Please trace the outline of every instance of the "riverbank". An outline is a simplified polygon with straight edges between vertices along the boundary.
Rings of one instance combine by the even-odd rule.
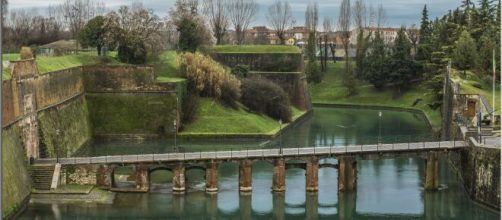
[[[439,109],[431,109],[428,104],[432,103],[433,98],[433,94],[422,85],[414,85],[408,90],[396,98],[394,92],[390,89],[377,90],[369,83],[362,81],[357,81],[358,89],[358,94],[348,97],[346,92],[346,88],[343,86],[341,74],[343,70],[343,62],[328,63],[328,70],[325,75],[322,82],[318,84],[310,84],[310,91],[313,104],[319,105],[323,104],[346,105],[364,107],[369,107],[369,106],[381,108],[389,107],[395,109],[401,109],[407,111],[411,110],[416,111],[421,111],[426,117],[434,130],[439,130],[441,126],[441,114]]]
[[[267,116],[247,111],[242,105],[238,109],[234,109],[224,106],[210,98],[200,98],[200,107],[195,121],[187,125],[178,135],[183,138],[240,138],[253,139],[274,138],[280,131],[300,122],[303,118],[308,116],[310,111],[301,111],[292,106],[292,122],[280,125],[279,122]]]
[[[31,196],[30,203],[51,204],[55,203],[62,204],[94,203],[95,204],[113,204],[113,202],[116,194],[107,190],[100,189],[90,185],[61,185],[58,189],[54,190],[33,190]]]

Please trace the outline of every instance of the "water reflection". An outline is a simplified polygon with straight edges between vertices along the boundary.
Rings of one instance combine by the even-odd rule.
[[[305,193],[305,171],[300,169],[288,169],[286,175],[286,191],[282,193],[272,193],[272,165],[265,161],[254,161],[252,168],[252,193],[240,194],[238,190],[238,164],[228,162],[220,164],[218,171],[219,175],[219,190],[217,194],[208,194],[204,192],[204,174],[198,170],[187,171],[188,189],[184,196],[171,193],[171,183],[172,173],[164,170],[152,172],[152,180],[159,180],[151,184],[151,193],[118,193],[113,204],[73,204],[69,205],[51,204],[30,204],[20,219],[103,219],[110,218],[119,219],[144,218],[181,219],[390,219],[500,219],[499,214],[492,212],[473,203],[466,195],[443,159],[440,164],[440,182],[442,189],[436,192],[427,192],[423,191],[424,161],[419,158],[402,158],[398,159],[358,161],[357,192],[339,193],[337,189],[337,170],[332,168],[320,168],[319,173],[319,193]],[[379,127],[378,111],[366,110],[316,108],[314,117],[286,133],[283,138],[284,146],[334,145],[375,142]],[[427,134],[431,131],[422,116],[406,112],[383,111],[382,124],[382,139],[391,140],[396,135],[416,135]],[[149,153],[160,152],[167,152],[172,149],[169,140],[164,142],[128,143],[98,143],[80,153],[88,155]],[[215,145],[220,145],[224,148],[263,147],[278,147],[273,143],[257,142],[220,143],[213,141],[198,141],[181,143],[185,151],[212,150]],[[336,163],[336,159],[323,159],[320,163]]]

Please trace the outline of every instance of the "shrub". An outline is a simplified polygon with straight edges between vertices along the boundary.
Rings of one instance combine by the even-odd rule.
[[[323,74],[320,69],[319,65],[317,61],[313,61],[309,60],[307,63],[306,67],[305,72],[307,76],[307,81],[313,83],[320,83],[322,80]]]
[[[237,101],[239,100],[241,94],[240,93],[240,88],[235,88],[233,87],[237,85],[228,82],[224,82],[222,86],[222,93],[220,99],[224,105],[225,105],[234,109],[238,109],[238,105]]]
[[[209,57],[199,53],[186,53],[181,55],[179,60],[180,64],[180,69],[181,75],[187,79],[189,90],[191,90],[202,96],[209,97],[213,97],[217,99],[223,99],[227,103],[231,103],[237,101],[239,98],[241,93],[240,88],[241,82],[234,76],[227,73],[224,67]]]
[[[147,51],[145,46],[144,43],[137,42],[133,43],[124,43],[118,46],[118,57],[121,62],[132,64],[142,64],[146,63],[147,55]]]
[[[191,93],[184,97],[181,105],[182,109],[182,124],[187,124],[194,121],[196,119],[196,115],[199,107],[199,99],[197,95],[192,93]]]
[[[249,66],[247,65],[236,65],[236,66],[232,68],[231,73],[232,74],[239,78],[246,78],[249,71]]]
[[[22,47],[20,51],[20,59],[22,60],[26,59],[30,59],[33,58],[33,54],[31,48],[29,47]]]
[[[290,122],[292,115],[288,96],[282,88],[276,84],[267,80],[262,79],[258,78],[252,78],[248,79],[244,79],[242,82],[241,91],[242,91],[241,102],[251,110],[256,112],[263,113],[275,119],[280,119],[284,122]]]

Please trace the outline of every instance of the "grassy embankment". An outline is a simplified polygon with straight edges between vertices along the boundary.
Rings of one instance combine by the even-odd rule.
[[[460,93],[467,94],[479,94],[484,96],[488,101],[490,106],[493,107],[492,85],[491,81],[487,82],[480,79],[477,75],[470,71],[466,71],[465,76],[462,71],[452,70],[451,76],[452,80],[460,85]],[[500,98],[500,83],[496,83],[495,96],[495,106],[496,114],[500,114],[500,105],[501,107]]]
[[[62,56],[38,56],[36,59],[38,69],[41,74],[64,69],[85,65],[90,65],[97,64],[101,62],[100,57],[98,57],[96,52],[80,52],[82,53]],[[19,60],[19,54],[3,54],[3,61],[12,60]],[[3,79],[10,79],[10,70],[4,66],[2,74]],[[121,64],[118,60],[114,58],[115,53],[110,53],[109,57],[111,58],[109,64]]]
[[[395,97],[393,90],[389,89],[385,89],[381,91],[377,90],[369,83],[362,81],[358,81],[358,95],[348,97],[345,87],[342,84],[341,74],[343,70],[343,62],[337,62],[336,64],[330,63],[328,65],[328,70],[321,83],[314,85],[310,85],[310,90],[313,103],[332,104],[340,104],[361,105],[391,107],[395,107],[421,110],[426,114],[435,130],[441,126],[441,120],[440,111],[431,109],[427,104],[431,103],[433,96],[423,85],[417,85],[412,87],[407,91],[398,97]],[[412,106],[417,99],[423,99],[418,104]]]
[[[238,109],[235,110],[224,106],[210,98],[201,98],[199,110],[195,121],[185,127],[185,129],[179,134],[182,136],[209,136],[214,135],[223,136],[232,135],[253,136],[264,135],[271,136],[278,132],[280,128],[279,122],[267,116],[249,112],[242,106]],[[304,112],[292,107],[293,120],[301,116]],[[282,128],[288,125],[285,123]]]
[[[212,48],[211,47],[211,51],[219,53],[301,53],[301,51],[298,47],[294,46],[272,45],[242,45],[238,46],[232,45],[217,45]]]
[[[195,121],[190,124],[185,126],[184,130],[179,134],[182,136],[209,136],[213,135],[222,136],[231,136],[235,135],[242,136],[272,136],[278,132],[280,128],[279,122],[267,116],[250,112],[243,106],[236,110],[222,106],[221,104],[209,98],[201,98],[198,114]],[[263,45],[243,45],[239,46],[229,45],[216,46],[211,49],[213,52],[224,53],[300,53],[299,47],[291,46]],[[293,121],[305,113],[305,112],[292,107]],[[172,61],[177,55],[173,52],[167,52],[162,55]],[[172,66],[165,68],[169,70],[177,70],[177,62],[169,62]],[[288,126],[285,123],[283,127]],[[176,75],[168,75],[172,77]]]

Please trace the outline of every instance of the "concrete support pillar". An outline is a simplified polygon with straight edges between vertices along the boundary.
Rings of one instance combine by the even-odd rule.
[[[424,186],[425,190],[437,190],[439,186],[439,168],[438,153],[436,152],[429,152],[427,155],[426,164],[425,175],[425,182]]]
[[[356,190],[357,186],[357,161],[355,157],[353,156],[340,156],[338,159],[338,163],[339,167],[338,172],[338,190],[341,191],[351,191]]]
[[[239,204],[240,218],[238,219],[249,220],[253,219],[252,214],[252,198],[251,193],[247,194],[241,194],[239,197]]]
[[[308,159],[306,169],[306,191],[309,192],[317,192],[318,190],[318,171],[319,169],[318,158],[314,156]]]
[[[106,188],[107,189],[111,188],[113,185],[113,180],[112,173],[113,169],[110,166],[106,165],[100,165],[97,170],[96,177],[96,182],[98,187]]]
[[[279,220],[283,220],[286,219],[285,216],[285,193],[283,192],[274,192],[273,195],[273,219]]]
[[[148,167],[140,165],[138,165],[137,167],[136,165],[135,179],[136,185],[136,189],[142,191],[148,191],[149,189],[149,172]]]
[[[217,192],[218,190],[218,164],[215,162],[212,161],[207,163],[206,172],[205,179],[206,177],[206,192]]]
[[[247,159],[242,161],[241,161],[239,165],[239,190],[242,192],[248,192],[252,190],[252,161]]]
[[[338,195],[338,209],[339,219],[355,219],[354,215],[356,212],[356,192],[339,192]]]
[[[285,191],[285,171],[286,173],[285,166],[285,162],[283,158],[279,158],[274,160],[273,180],[273,186],[272,190],[276,192],[280,192]]]
[[[206,214],[208,214],[204,217],[207,219],[218,219],[218,194],[214,193],[210,193],[212,194],[206,194]]]
[[[181,162],[179,165],[178,163],[174,169],[173,184],[173,192],[183,193],[185,190],[185,168],[183,164]]]
[[[315,192],[307,192],[306,197],[306,219],[318,219],[318,194]]]

